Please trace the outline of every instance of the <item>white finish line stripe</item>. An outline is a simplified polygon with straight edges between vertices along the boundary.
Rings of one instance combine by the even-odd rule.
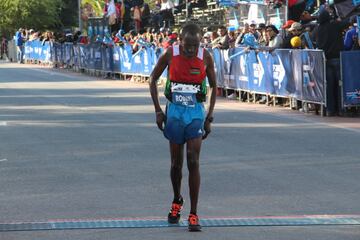
[[[169,224],[165,218],[137,218],[135,219],[116,219],[72,220],[56,220],[45,222],[22,222],[0,223],[0,232],[11,231],[23,231],[46,230],[84,229],[126,228],[152,228],[175,227],[187,227],[188,225],[187,221],[183,220],[178,224]],[[200,219],[200,224],[204,227],[229,227],[252,226],[297,226],[320,225],[360,225],[360,215],[307,215],[303,216],[279,216],[257,217],[237,217],[206,218]]]

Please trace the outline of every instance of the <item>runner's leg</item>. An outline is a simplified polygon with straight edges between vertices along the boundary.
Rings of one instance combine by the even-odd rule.
[[[170,143],[171,164],[171,168],[170,172],[171,180],[173,188],[174,196],[174,200],[178,200],[181,196],[181,190],[182,170],[184,154],[184,146],[185,145],[181,144]]]
[[[199,158],[200,154],[201,147],[202,141],[202,137],[198,137],[198,138],[191,139],[187,141],[187,165],[189,172],[189,188],[190,194],[191,208],[190,213],[197,214],[197,207],[198,199],[200,184]]]

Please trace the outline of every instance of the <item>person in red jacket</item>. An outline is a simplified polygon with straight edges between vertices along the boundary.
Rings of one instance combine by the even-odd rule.
[[[165,137],[169,140],[171,157],[171,170],[170,170],[174,196],[168,218],[169,224],[175,224],[179,222],[180,218],[180,213],[183,207],[184,200],[181,194],[181,187],[184,146],[186,145],[187,166],[189,171],[189,184],[191,208],[188,219],[189,227],[189,231],[200,231],[201,229],[197,212],[197,208],[200,183],[199,158],[201,148],[202,140],[206,138],[211,131],[211,124],[213,121],[213,114],[216,98],[216,80],[213,60],[208,51],[200,46],[201,30],[198,25],[191,23],[183,27],[180,37],[180,44],[169,47],[166,51],[159,59],[150,77],[150,90],[155,110],[157,127],[163,132]],[[168,100],[165,113],[163,111],[160,105],[158,96],[157,81],[167,67],[169,70],[169,77],[166,83],[165,91],[165,95]],[[211,91],[210,102],[207,112],[203,103],[205,101],[207,92],[206,76],[208,79]]]

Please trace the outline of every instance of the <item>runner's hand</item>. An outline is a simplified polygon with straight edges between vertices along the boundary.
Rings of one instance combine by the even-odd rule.
[[[206,120],[205,119],[204,126],[205,133],[202,138],[202,139],[206,139],[209,134],[210,134],[211,130],[211,125],[210,121]]]
[[[162,131],[164,131],[164,126],[166,122],[166,114],[165,116],[164,112],[160,111],[161,112],[156,112],[156,121],[158,128]]]

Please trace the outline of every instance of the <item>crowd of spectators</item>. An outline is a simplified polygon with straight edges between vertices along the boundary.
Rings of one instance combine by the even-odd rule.
[[[347,50],[359,50],[360,42],[358,29],[355,18],[340,19],[337,15],[335,9],[329,5],[323,4],[316,13],[310,14],[306,9],[301,15],[298,21],[289,20],[279,28],[271,24],[251,22],[244,22],[240,28],[234,30],[225,26],[214,28],[209,27],[205,29],[201,44],[203,47],[225,49],[237,47],[245,47],[250,49],[271,51],[278,48],[285,49],[323,49],[326,59],[328,116],[336,115],[340,105],[338,90],[340,78],[340,51]],[[66,32],[58,33],[19,29],[15,36],[20,62],[22,61],[24,41],[40,40],[43,44],[49,42],[84,44],[96,42],[108,47],[118,45],[131,44],[135,54],[142,47],[166,48],[179,41],[177,29],[171,30],[174,8],[180,11],[185,7],[182,0],[176,7],[171,0],[157,0],[154,9],[150,10],[148,5],[141,0],[129,0],[117,1],[111,0],[106,3],[104,10],[104,18],[110,23],[103,30],[102,34],[94,34],[88,30],[87,35],[83,35],[79,30],[74,33]],[[2,40],[2,54],[5,50],[6,41]],[[204,7],[203,3],[198,0],[192,3]]]

